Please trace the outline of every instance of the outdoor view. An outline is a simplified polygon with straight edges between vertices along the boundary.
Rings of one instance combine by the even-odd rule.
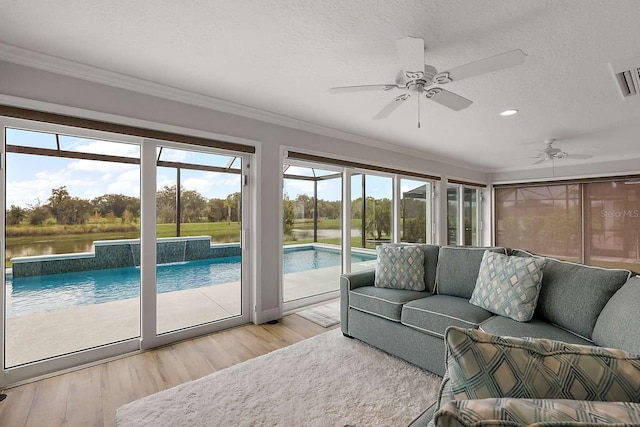
[[[5,366],[9,367],[140,336],[140,237],[141,219],[140,146],[136,144],[83,138],[53,133],[5,128],[6,162],[6,214],[5,219],[6,315]],[[241,314],[240,286],[241,158],[158,146],[157,161],[156,218],[158,243],[157,250],[158,334]]]
[[[284,302],[338,290],[339,276],[342,272],[342,172],[324,170],[312,165],[307,167],[286,165],[284,169],[283,216],[284,244]],[[373,267],[376,255],[375,246],[392,241],[393,217],[393,195],[392,178],[358,173],[351,175],[351,218],[350,225],[351,253],[351,272]],[[400,235],[403,242],[430,242],[431,230],[431,184],[427,182],[401,178],[400,182],[402,195],[400,218]],[[305,258],[315,266],[313,270],[300,274],[296,273],[295,264]]]

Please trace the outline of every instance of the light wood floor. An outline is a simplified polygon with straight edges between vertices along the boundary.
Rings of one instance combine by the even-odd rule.
[[[189,340],[84,369],[5,390],[7,398],[0,403],[0,426],[115,426],[115,410],[121,405],[145,396],[200,377],[338,327],[324,328],[294,314],[285,317],[276,325],[248,325]]]

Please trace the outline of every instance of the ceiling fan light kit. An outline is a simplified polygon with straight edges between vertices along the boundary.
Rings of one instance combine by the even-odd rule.
[[[414,95],[418,100],[418,127],[420,127],[419,111],[421,94],[428,99],[455,111],[459,111],[469,107],[474,102],[443,88],[431,86],[438,85],[443,85],[460,80],[523,64],[527,54],[518,49],[487,58],[451,69],[443,72],[438,72],[436,68],[425,63],[424,39],[408,37],[396,41],[396,45],[402,70],[397,73],[395,84],[381,84],[335,87],[330,89],[330,93],[348,93],[352,92],[401,90],[405,92],[396,97],[372,118],[378,120],[386,118],[392,113],[403,103]]]

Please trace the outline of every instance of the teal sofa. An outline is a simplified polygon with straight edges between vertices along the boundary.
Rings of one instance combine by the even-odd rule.
[[[527,322],[521,322],[491,313],[469,302],[474,289],[484,254],[486,250],[514,256],[534,256],[528,252],[500,247],[480,248],[426,245],[419,245],[424,253],[425,291],[400,290],[374,286],[375,269],[341,275],[340,281],[341,303],[341,328],[344,335],[360,340],[441,376],[445,375],[446,368],[444,336],[448,328],[476,329],[497,336],[554,340],[570,344],[609,347],[640,355],[640,317],[637,313],[640,306],[640,278],[628,270],[599,268],[546,258],[539,296],[533,318]],[[425,414],[419,425],[432,414]]]

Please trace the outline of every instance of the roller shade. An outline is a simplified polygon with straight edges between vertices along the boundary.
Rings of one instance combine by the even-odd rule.
[[[0,105],[0,115],[15,118],[43,122],[80,128],[122,134],[165,141],[170,141],[200,146],[209,147],[251,154],[255,154],[255,147],[247,145],[187,135],[119,124],[57,114],[3,105]]]
[[[287,159],[301,160],[326,164],[346,167],[376,171],[393,174],[396,174],[431,180],[441,180],[441,177],[433,175],[409,171],[372,165],[327,157],[320,156],[297,152],[289,151],[287,155]]]

